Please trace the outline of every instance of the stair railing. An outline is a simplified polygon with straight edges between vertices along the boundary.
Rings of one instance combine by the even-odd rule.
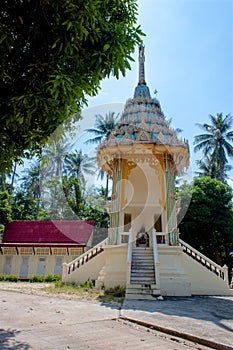
[[[152,242],[153,248],[154,264],[155,276],[155,280],[157,285],[159,284],[160,276],[160,266],[158,253],[157,238],[157,233],[154,229],[152,232]]]
[[[95,246],[76,258],[76,259],[72,261],[69,263],[64,263],[63,266],[64,270],[66,271],[65,274],[68,275],[92,259],[96,256],[104,251],[104,247],[108,244],[108,238],[106,238]]]
[[[205,256],[194,248],[185,242],[183,240],[179,239],[179,243],[181,247],[182,247],[184,252],[196,261],[206,268],[214,273],[218,276],[225,281],[229,280],[228,279],[228,269],[226,265],[222,267],[214,262],[210,259]]]
[[[128,257],[127,259],[128,263],[131,263],[132,259],[132,255],[133,243],[133,235],[131,231],[129,233],[128,249]]]
[[[127,285],[129,285],[130,284],[131,272],[132,254],[133,248],[133,234],[131,230],[129,232],[128,248],[127,261]]]

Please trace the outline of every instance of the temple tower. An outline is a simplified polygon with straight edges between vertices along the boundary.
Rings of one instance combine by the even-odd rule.
[[[177,229],[174,186],[175,176],[180,174],[189,163],[189,152],[188,143],[178,138],[176,132],[171,127],[165,118],[158,100],[151,97],[149,89],[145,81],[144,54],[144,46],[140,45],[139,50],[139,80],[134,93],[134,97],[126,102],[122,116],[117,129],[113,132],[108,140],[100,145],[98,153],[98,164],[113,180],[111,205],[109,209],[111,218],[111,226],[109,232],[109,243],[115,245],[120,244],[127,241],[127,233],[132,232],[131,238],[136,245],[143,245],[143,239],[148,246],[152,247],[152,232],[156,230],[162,234],[157,234],[157,241],[161,240],[171,245],[177,245]]]
[[[128,262],[126,273],[127,298],[152,298],[161,293],[161,280],[164,289],[169,289],[171,279],[176,291],[185,295],[190,295],[190,284],[181,266],[181,249],[179,248],[176,215],[175,190],[174,182],[175,176],[180,174],[189,162],[189,150],[188,143],[178,138],[177,134],[166,119],[162,111],[158,100],[151,97],[150,92],[145,80],[145,61],[144,46],[140,45],[139,50],[139,80],[134,92],[134,97],[126,102],[123,113],[117,128],[104,143],[100,145],[98,152],[98,164],[112,179],[112,197],[109,205],[110,223],[108,242],[109,246],[120,247],[124,244],[128,244]],[[111,269],[109,265],[109,271],[105,266],[102,278],[106,281]],[[162,245],[167,248],[159,254],[158,245]],[[165,266],[161,271],[160,262],[166,258]],[[183,292],[179,290],[182,284]]]

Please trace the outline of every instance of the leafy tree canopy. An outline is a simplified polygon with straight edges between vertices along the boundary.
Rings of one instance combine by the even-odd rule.
[[[0,226],[0,231],[1,233],[2,225],[6,225],[7,223],[11,221],[11,208],[9,204],[9,196],[7,192],[6,191],[4,192],[0,192]]]
[[[232,198],[232,188],[218,180],[205,176],[194,179],[193,185],[185,185],[180,191],[178,195],[181,200],[181,207],[189,202],[190,195],[192,197],[186,214],[180,224],[179,227],[182,239],[200,251],[211,259],[222,265],[226,263],[229,267],[232,266],[232,261],[230,257],[230,253],[233,248],[233,233],[232,229],[233,225]]]
[[[24,151],[36,149],[55,130],[58,125],[70,116],[76,116],[76,113],[85,102],[85,95],[95,95],[99,88],[100,81],[111,74],[118,78],[120,73],[125,74],[125,70],[130,68],[131,55],[135,46],[139,44],[142,33],[140,27],[136,25],[137,17],[137,9],[136,0],[55,0],[2,0],[0,15],[0,109],[1,130],[0,147],[0,171],[10,170],[12,159],[26,155]]]

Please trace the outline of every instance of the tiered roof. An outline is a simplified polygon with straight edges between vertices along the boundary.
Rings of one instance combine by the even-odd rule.
[[[143,144],[148,143],[157,145],[176,146],[180,146],[188,150],[188,142],[179,138],[178,137],[176,131],[171,127],[169,122],[166,120],[161,108],[159,101],[155,98],[151,98],[150,92],[145,80],[145,72],[144,63],[145,59],[144,50],[144,46],[139,46],[139,80],[134,93],[134,97],[126,102],[123,113],[117,128],[111,135],[107,141],[101,144],[100,148],[102,147],[118,145],[124,144],[143,143]]]

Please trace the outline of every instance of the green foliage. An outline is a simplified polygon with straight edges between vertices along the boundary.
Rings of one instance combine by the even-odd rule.
[[[44,281],[44,276],[32,275],[29,279],[30,283],[43,283]]]
[[[195,136],[194,141],[194,150],[197,151],[202,150],[203,152],[204,160],[196,161],[204,175],[212,176],[211,177],[226,183],[226,172],[232,169],[232,167],[228,165],[228,157],[233,158],[233,132],[232,128],[233,122],[233,117],[229,115],[223,117],[222,113],[215,116],[210,115],[211,124],[196,124],[206,133]]]
[[[212,179],[210,177],[194,178],[193,189],[191,185],[182,186],[178,195],[181,201],[181,207],[187,203],[188,203],[191,195],[191,200],[187,211],[179,226],[182,239],[217,263],[221,265],[227,264],[230,269],[233,262],[230,256],[230,252],[232,249],[233,237],[233,233],[232,229],[233,225],[232,198],[232,188],[218,180]]]
[[[85,101],[85,95],[96,95],[100,85],[100,81],[111,74],[118,78],[120,73],[125,74],[126,69],[130,68],[131,55],[136,45],[140,43],[142,33],[137,23],[137,7],[136,0],[100,0],[68,0],[46,1],[22,0],[2,0],[0,16],[0,92],[1,137],[0,146],[0,168],[5,170],[11,168],[11,163],[14,157],[23,155],[26,149],[36,150],[58,126],[70,116],[76,119],[76,114]]]
[[[11,208],[9,204],[9,196],[7,192],[5,190],[4,192],[0,192],[0,224],[5,225],[9,222],[11,221]]]
[[[37,200],[34,199],[32,195],[21,190],[19,190],[12,196],[11,200],[12,218],[14,220],[36,220],[38,217],[38,204]]]
[[[87,132],[92,134],[95,136],[86,141],[87,145],[89,143],[96,144],[100,143],[107,139],[110,135],[116,128],[119,122],[119,114],[115,115],[115,113],[113,112],[109,112],[109,113],[104,116],[103,116],[99,114],[95,116],[96,120],[95,121],[95,127],[87,130]]]
[[[5,281],[5,278],[6,276],[2,274],[0,274],[0,281]]]
[[[60,288],[64,286],[64,282],[60,281],[62,280],[58,280],[56,281],[55,282],[55,286],[54,284],[55,288]]]
[[[56,282],[61,281],[61,276],[59,275],[53,274],[49,274],[44,277],[44,282]]]
[[[83,209],[83,200],[82,191],[81,180],[74,175],[70,175],[72,176],[69,179],[67,176],[63,176],[62,183],[62,187],[66,198],[70,208],[72,209],[74,213],[80,217],[81,213]]]
[[[109,138],[111,134],[116,128],[119,122],[119,114],[115,115],[114,111],[109,113],[105,115],[105,117],[101,115],[100,114],[95,116],[96,120],[95,121],[95,127],[87,130],[87,132],[92,134],[95,136],[94,137],[87,140],[86,143],[97,144],[102,142]],[[109,178],[107,174],[106,176],[106,180],[105,197],[107,200],[108,196]],[[100,173],[101,179],[103,179],[104,174],[101,168]]]
[[[61,276],[53,274],[49,274],[45,276],[41,276],[35,275],[31,276],[29,280],[32,283],[37,283],[50,282],[54,282],[59,283],[61,280]]]
[[[95,287],[95,280],[90,280],[88,277],[88,280],[84,283],[83,287],[85,288],[92,289]]]
[[[117,303],[118,305],[123,303],[125,296],[125,287],[123,287],[119,285],[116,286],[108,289],[106,289],[104,290],[104,294],[99,296],[98,300],[104,303]]]
[[[125,287],[123,287],[119,285],[117,285],[117,286],[109,288],[110,289],[105,290],[105,294],[110,294],[116,297],[124,297],[125,295],[125,291],[126,291]]]
[[[6,275],[2,274],[4,275],[0,275],[0,281],[11,282],[18,282],[19,278],[19,276],[15,275]]]

